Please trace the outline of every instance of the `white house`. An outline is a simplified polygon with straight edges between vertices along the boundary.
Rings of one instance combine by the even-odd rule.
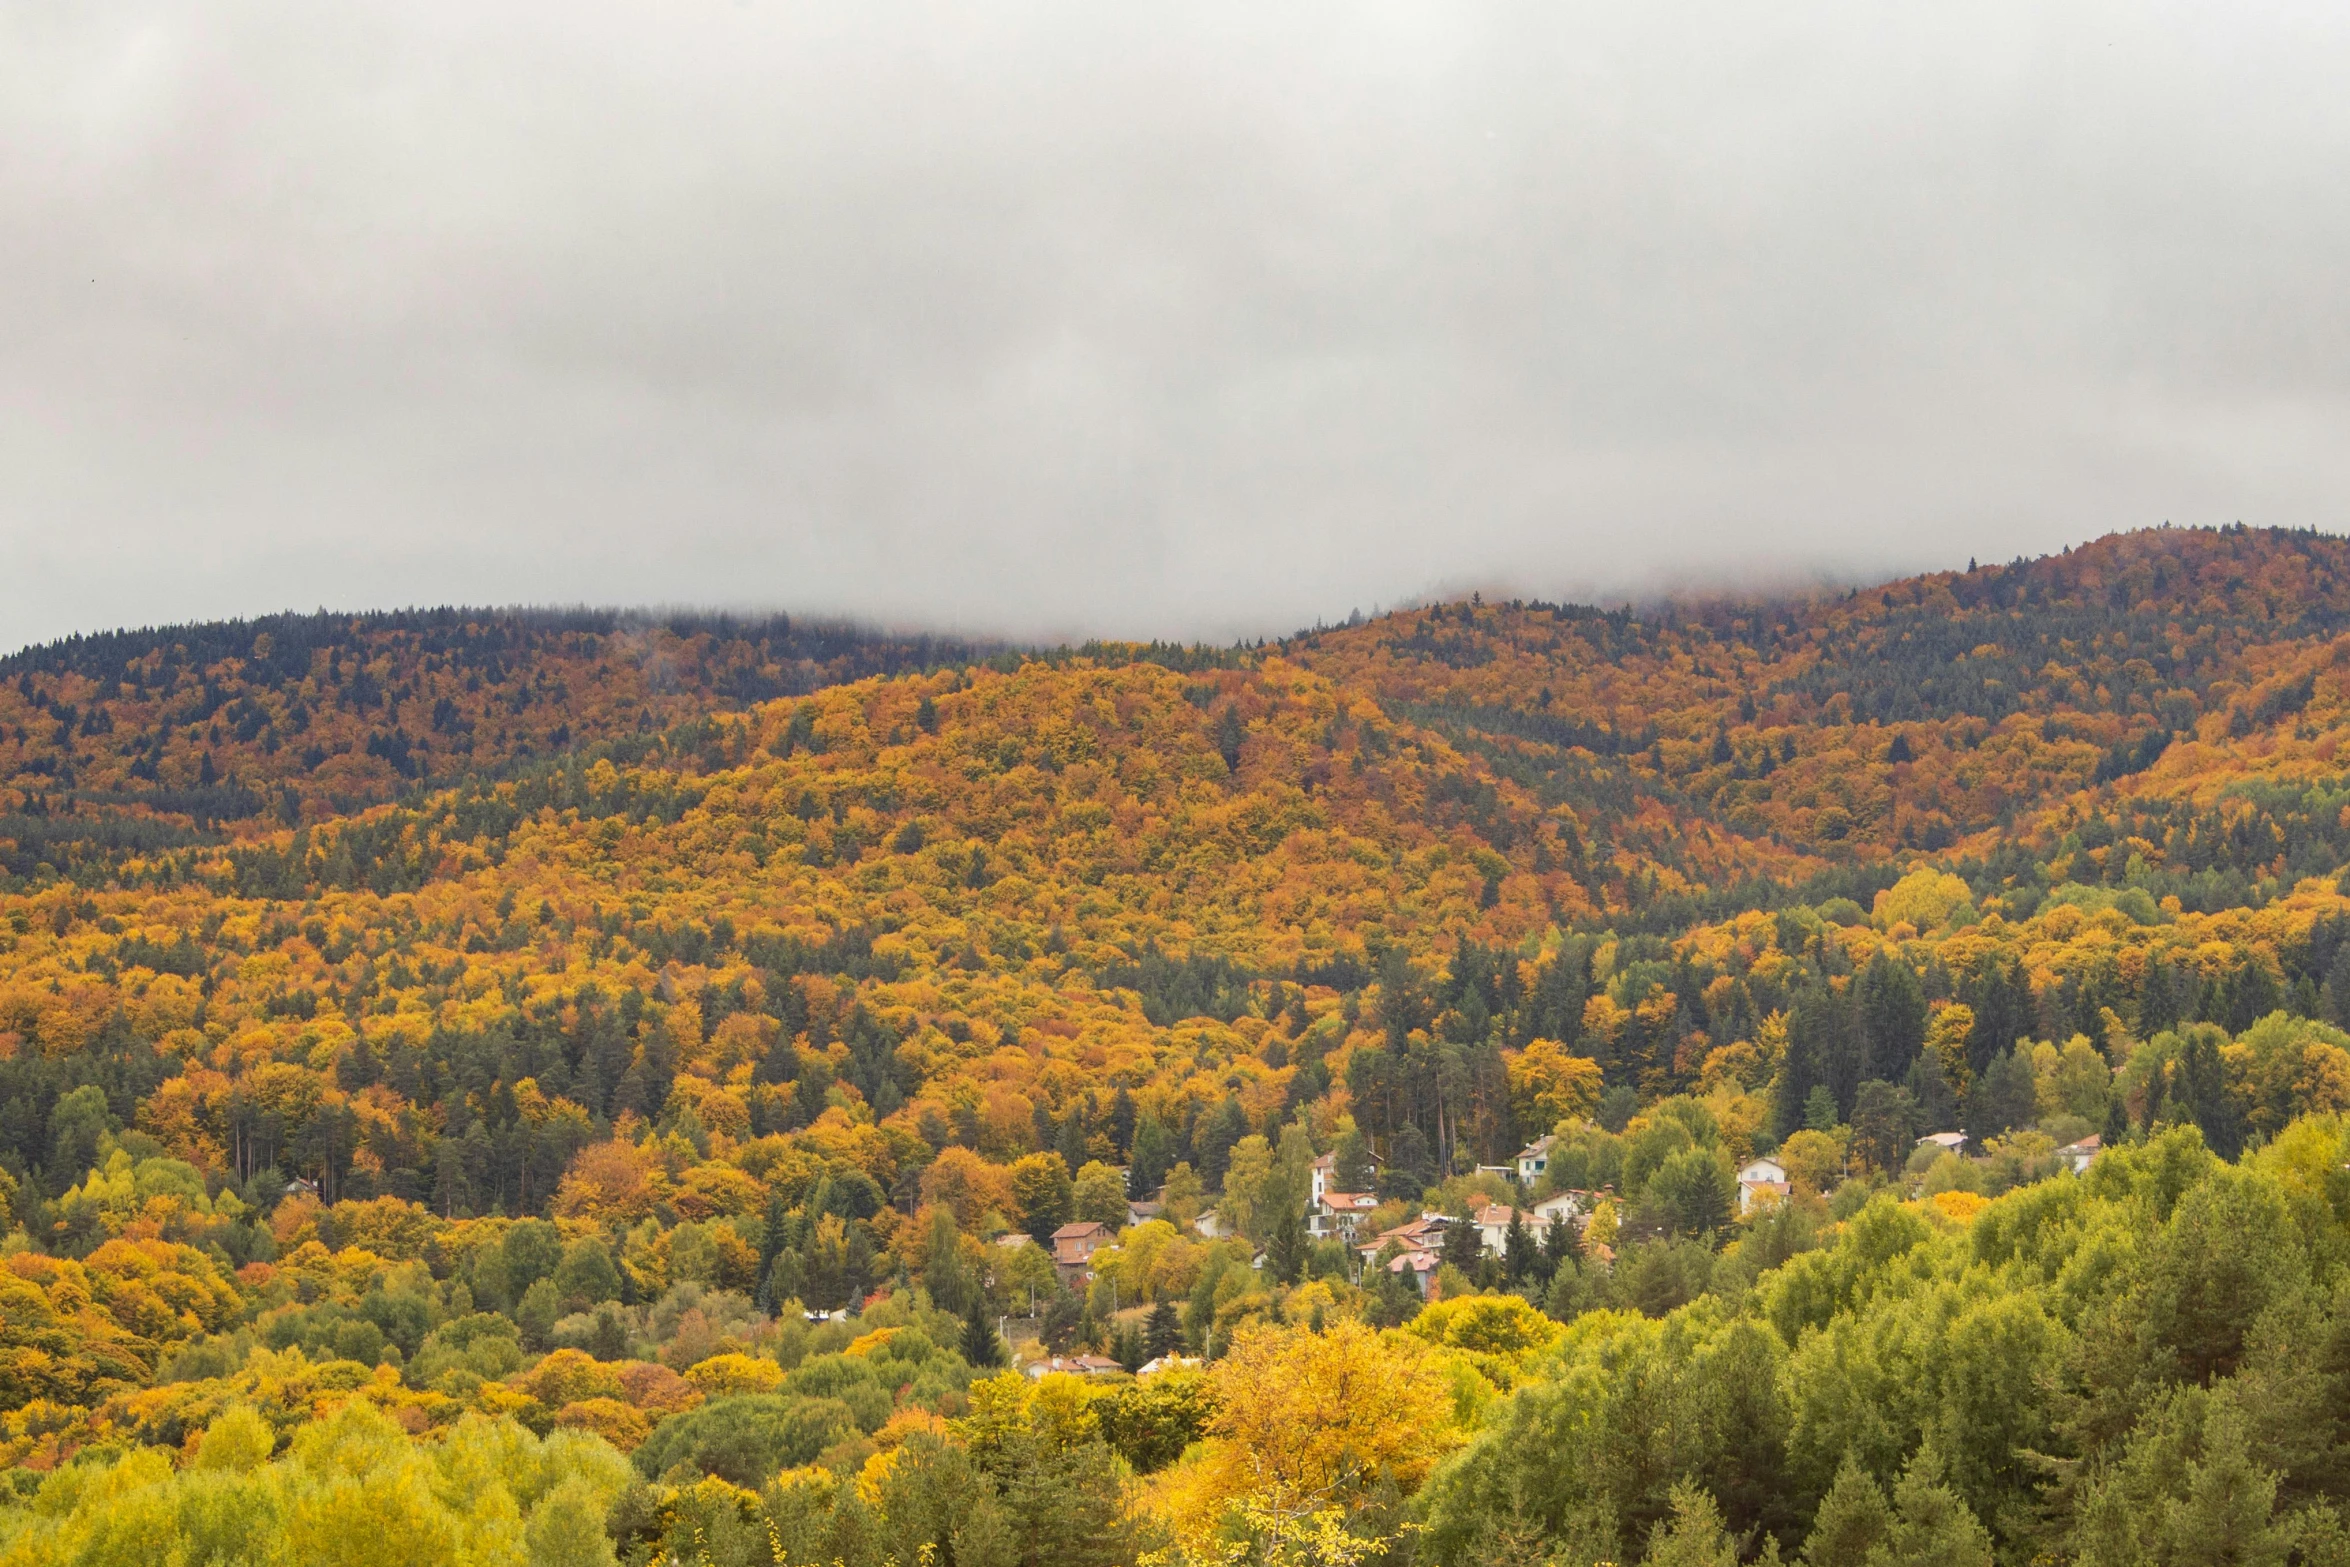
[[[1363,1218],[1378,1207],[1378,1200],[1373,1194],[1326,1191],[1313,1203],[1308,1213],[1308,1232],[1316,1240],[1337,1236],[1352,1242]]]
[[[1550,1154],[1557,1140],[1554,1134],[1546,1134],[1520,1150],[1516,1156],[1518,1178],[1522,1185],[1530,1185],[1547,1171]]]
[[[1205,1363],[1201,1359],[1175,1354],[1171,1354],[1146,1361],[1135,1374],[1139,1377],[1148,1377],[1170,1370],[1197,1370]]]
[[[1474,1213],[1473,1221],[1480,1233],[1481,1243],[1485,1251],[1497,1255],[1505,1253],[1507,1231],[1514,1212],[1526,1226],[1530,1237],[1539,1243],[1540,1230],[1532,1221],[1532,1215],[1525,1210],[1497,1204],[1483,1207]]]
[[[1955,1154],[1962,1154],[1968,1139],[1962,1128],[1958,1131],[1931,1133],[1920,1137],[1915,1141],[1918,1147],[1932,1147]]]
[[[1050,1357],[1028,1363],[1021,1369],[1028,1378],[1037,1380],[1051,1374],[1068,1374],[1082,1376],[1106,1376],[1122,1374],[1123,1368],[1116,1360],[1089,1354],[1081,1354],[1070,1357]]]
[[[1530,1210],[1529,1224],[1538,1237],[1546,1232],[1554,1216],[1562,1216],[1579,1227],[1587,1220],[1592,1210],[1592,1195],[1588,1192],[1571,1190],[1552,1195],[1534,1204]]]
[[[1327,1193],[1335,1189],[1336,1153],[1325,1153],[1309,1165],[1310,1188],[1306,1198],[1309,1214]],[[1380,1161],[1374,1153],[1370,1160],[1374,1172]]]
[[[1743,1216],[1760,1207],[1767,1207],[1783,1201],[1792,1190],[1785,1167],[1770,1158],[1757,1158],[1738,1171],[1739,1213]]]
[[[1309,1213],[1320,1203],[1326,1191],[1330,1189],[1334,1174],[1336,1156],[1334,1152],[1317,1157],[1309,1166],[1310,1178],[1310,1188],[1307,1199]]]
[[[2075,1175],[2084,1172],[2101,1151],[2102,1141],[2100,1133],[2091,1135],[2056,1150],[2056,1157],[2065,1160]]]

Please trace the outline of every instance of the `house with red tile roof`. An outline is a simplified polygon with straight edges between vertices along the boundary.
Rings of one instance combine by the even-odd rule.
[[[1064,1286],[1074,1289],[1080,1286],[1090,1274],[1090,1258],[1097,1249],[1115,1242],[1115,1232],[1099,1221],[1082,1221],[1060,1226],[1052,1235],[1053,1262]]]

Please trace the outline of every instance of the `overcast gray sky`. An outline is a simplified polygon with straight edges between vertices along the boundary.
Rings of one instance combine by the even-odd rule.
[[[2162,521],[2344,525],[2350,453],[2350,6],[1978,0],[1965,4],[1069,5],[669,0],[665,4],[0,0],[0,645],[115,625],[325,605],[543,601],[760,605],[1013,633],[1233,636],[1471,585],[1583,597],[1673,579],[1964,564]]]

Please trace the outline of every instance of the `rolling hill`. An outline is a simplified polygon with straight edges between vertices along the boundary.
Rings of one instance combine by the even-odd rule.
[[[615,1548],[644,1556],[717,1503],[844,1527],[830,1474],[880,1496],[890,1461],[979,1465],[1005,1508],[1050,1469],[1146,1534],[1255,1495],[1211,1473],[1253,1344],[1303,1354],[1333,1317],[1389,1333],[1363,1355],[1450,1356],[1454,1457],[1431,1484],[1436,1560],[1489,1559],[1513,1441],[1557,1441],[1554,1376],[1598,1377],[1602,1342],[1670,1362],[1680,1333],[1780,1380],[1816,1377],[1803,1329],[1864,1335],[1961,1297],[1978,1250],[2055,1377],[2134,1224],[2171,1225],[2175,1180],[2297,1182],[2289,1139],[2336,1138],[2350,1102],[2349,540],[2242,529],[2121,534],[2051,557],[1812,596],[1612,608],[1470,599],[1240,648],[1002,648],[796,622],[483,611],[301,616],[82,637],[0,660],[0,1185],[13,1227],[0,1284],[0,1439],[27,1495],[108,1455],[187,1447],[245,1407],[290,1441],[356,1402],[413,1436],[502,1417],[666,1457],[596,1483]],[[2058,1466],[2027,1474],[1923,1415],[1879,1438],[1790,1436],[1777,1405],[1750,1473],[1719,1453],[1539,1500],[1527,1539],[1637,1541],[1698,1507],[1672,1486],[1700,1470],[1746,1554],[1810,1530],[1854,1441],[1895,1512],[1922,1460],[2004,1552],[2075,1548],[2064,1509],[2128,1487],[2060,1468],[2124,1449],[2166,1386],[2208,1391],[2237,1361],[2185,1379],[2150,1362],[2112,1430],[2074,1409],[2021,1436]],[[1060,1348],[1224,1347],[1235,1362],[1191,1413],[1100,1407],[1086,1441],[1019,1447],[973,1372],[1016,1305]],[[1378,1221],[1574,1190],[1606,1256],[1458,1255],[1435,1307],[1303,1227],[1305,1169],[1324,1154],[1379,1202]],[[1986,1241],[2057,1178],[2057,1146],[2130,1147],[2066,1243]],[[1215,1202],[1224,1239],[1160,1221],[1075,1276],[998,1241],[1126,1213],[1129,1196],[1181,1221]],[[2346,1216],[2328,1173],[2297,1220],[2302,1273],[2331,1278]],[[1432,1452],[1340,1510],[1367,1533],[1413,1520]],[[1732,1169],[1779,1157],[1794,1200],[1768,1224],[1733,1213]],[[764,1422],[754,1474],[696,1434],[722,1407]],[[792,1300],[871,1311],[883,1340],[810,1338]],[[1962,1124],[1988,1158],[1915,1161],[1916,1134]],[[1540,1136],[1559,1139],[1533,1194],[1497,1172]],[[1180,1464],[1136,1434],[1163,1417],[1207,1444]],[[2312,1468],[2270,1502],[2332,1506],[2342,1488]],[[1481,1299],[1517,1326],[1481,1341],[1459,1313]]]

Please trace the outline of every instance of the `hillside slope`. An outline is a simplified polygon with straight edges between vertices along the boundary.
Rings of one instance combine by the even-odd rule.
[[[320,613],[77,637],[0,658],[0,838],[15,840],[0,862],[20,876],[42,863],[103,865],[120,852],[210,841],[245,828],[326,818],[390,799],[424,781],[451,781],[585,746],[668,730],[703,715],[882,672],[967,662],[989,650],[951,639],[893,638],[822,622],[455,609],[342,616]]]
[[[1930,576],[1801,603],[1692,603],[1645,616],[1567,606],[1452,604],[1293,640],[1287,655],[1471,746],[1562,800],[1628,791],[1747,835],[1769,835],[1809,854],[1876,857],[1907,849],[1947,851],[2083,787],[2145,770],[2174,736],[2200,736],[2215,718],[2237,739],[2293,717],[2307,692],[2293,682],[2310,653],[2350,629],[2350,542],[2330,535],[2160,529],[2102,539],[2057,557]]]
[[[2129,1392],[2128,1433],[2033,1393],[2030,1443],[2062,1464],[2128,1451],[2159,1468],[2172,1370],[2076,1365],[2132,1234],[2169,1224],[2178,1179],[2232,1192],[2237,1158],[2301,1207],[2303,1306],[2339,1323],[2311,1280],[2337,1264],[2350,1077],[2350,551],[2328,536],[2167,530],[2101,540],[2060,557],[1787,602],[1672,605],[1644,614],[1472,600],[1244,649],[975,649],[794,625],[487,615],[304,618],[93,639],[16,655],[0,683],[0,1445],[31,1508],[0,1507],[0,1553],[84,1513],[75,1456],[129,1452],[111,1483],[177,1496],[171,1453],[230,1443],[268,1506],[310,1507],[306,1464],[340,1442],[448,1502],[483,1442],[586,1477],[569,1495],[632,1561],[726,1528],[867,1562],[901,1462],[982,1538],[1091,1538],[1104,1561],[1288,1504],[1266,1474],[1286,1417],[1217,1427],[1210,1411],[1359,1371],[1413,1413],[1377,1483],[1321,1476],[1363,1539],[1427,1517],[1440,1559],[1542,1558],[1595,1518],[1611,1552],[1696,1506],[1673,1482],[1696,1476],[1737,1526],[1799,1541],[1852,1442],[1805,1322],[1860,1336],[1909,1319],[1857,1289],[2042,1333],[2019,1362]],[[1512,1436],[1571,1424],[1559,1388],[1611,1389],[1621,1345],[1675,1387],[1743,1386],[1768,1431],[1605,1483],[1528,1492],[1505,1520]],[[2078,1495],[2166,1496],[2159,1475],[2076,1483],[1939,1434],[1936,1391],[1859,1457],[1889,1487],[1930,1443],[2001,1550],[2071,1544]],[[1305,1231],[1315,1157],[1380,1230],[1419,1214],[1570,1195],[1590,1231],[1450,1245],[1399,1274]],[[974,1380],[1011,1321],[1058,1350],[1228,1353],[1208,1381],[1024,1393]],[[2078,1241],[1969,1264],[2054,1191],[2087,1137],[2123,1148]],[[1027,1244],[1156,1194],[1161,1215],[1072,1267]],[[1767,1153],[1786,1170],[1786,1207],[1742,1217],[1733,1171]],[[2309,1520],[2342,1490],[2311,1460],[2275,1508]],[[1755,1356],[1750,1376],[1685,1376],[1675,1346]],[[1977,1157],[1915,1149],[1919,1133],[1965,1127]],[[1547,1169],[1521,1189],[1516,1154],[1548,1135]],[[872,1316],[810,1328],[791,1303]],[[1450,1388],[1447,1413],[1394,1390]]]

